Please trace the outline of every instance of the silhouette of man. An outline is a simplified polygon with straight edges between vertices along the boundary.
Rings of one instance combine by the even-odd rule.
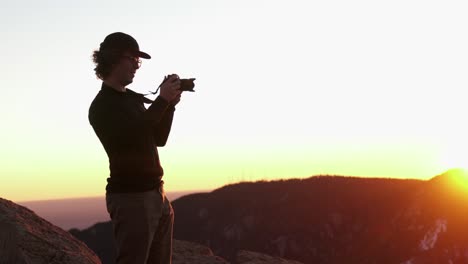
[[[141,66],[141,58],[150,59],[150,55],[140,50],[137,41],[128,34],[117,32],[108,35],[93,54],[96,76],[103,81],[101,88],[89,107],[89,121],[105,150],[109,160],[110,176],[107,180],[106,193],[106,204],[113,226],[113,231],[117,249],[116,263],[121,264],[171,263],[174,214],[170,203],[166,197],[163,188],[163,170],[160,164],[157,147],[165,146],[171,128],[175,107],[181,99],[180,81],[177,75],[168,75],[160,86],[160,95],[153,101],[125,87],[132,82],[136,72]],[[151,103],[147,110],[144,103]]]

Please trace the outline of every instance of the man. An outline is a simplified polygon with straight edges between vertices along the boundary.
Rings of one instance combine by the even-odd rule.
[[[162,264],[171,263],[172,253],[172,237],[174,217],[172,208],[163,191],[163,170],[160,164],[157,147],[165,145],[171,128],[175,107],[181,98],[180,81],[177,75],[168,75],[160,86],[160,94],[153,102],[142,95],[126,88],[132,82],[136,72],[141,66],[140,58],[151,59],[150,55],[140,50],[137,41],[129,35],[119,32],[108,35],[93,54],[93,60],[96,65],[95,72],[98,78],[103,80],[101,89],[91,104],[89,111],[89,121],[102,144],[109,159],[110,176],[107,180],[106,193],[106,205],[112,221],[114,236],[117,248],[117,264]],[[144,103],[151,103],[147,110]]]

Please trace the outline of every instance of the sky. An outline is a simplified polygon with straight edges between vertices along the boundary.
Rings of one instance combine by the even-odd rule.
[[[87,118],[89,105],[100,88],[101,82],[94,74],[91,54],[109,33],[121,31],[136,38],[142,50],[152,55],[152,59],[144,61],[129,89],[142,93],[155,90],[165,75],[175,73],[184,78],[196,77],[196,93],[184,93],[177,109],[168,144],[159,150],[165,173],[165,188],[170,191],[210,190],[241,181],[271,180],[326,175],[428,179],[453,167],[468,168],[468,129],[466,115],[466,94],[468,66],[468,3],[464,1],[423,1],[419,0],[373,1],[367,0],[297,1],[224,0],[124,1],[39,1],[25,0],[3,2],[0,12],[2,62],[0,66],[2,85],[0,100],[1,125],[0,134],[0,197],[15,201],[52,199],[103,195],[108,174],[108,159]]]

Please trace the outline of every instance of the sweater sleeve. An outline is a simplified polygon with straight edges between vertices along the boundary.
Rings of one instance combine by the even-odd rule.
[[[166,143],[171,130],[174,114],[175,108],[173,105],[169,106],[160,122],[153,127],[153,136],[158,147],[159,146],[165,146]]]
[[[161,97],[159,95],[152,103],[148,109],[145,113],[144,117],[144,121],[146,125],[150,125],[151,132],[157,146],[164,146],[166,143],[171,129],[173,117],[175,109],[174,106]]]
[[[145,111],[143,119],[144,119],[144,122],[148,122],[154,125],[156,125],[161,122],[161,121],[165,115],[166,111],[170,106],[170,103],[166,101],[166,100],[159,96],[158,96],[146,111]]]

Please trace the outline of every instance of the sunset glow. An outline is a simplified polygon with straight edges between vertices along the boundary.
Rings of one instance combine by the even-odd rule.
[[[118,31],[126,32],[137,39],[141,49],[152,55],[152,59],[144,62],[129,88],[140,93],[153,92],[165,74],[176,73],[185,78],[196,77],[196,93],[184,93],[175,113],[174,123],[166,147],[160,149],[161,161],[165,171],[165,187],[171,191],[206,190],[241,181],[271,180],[326,175],[429,179],[454,167],[468,168],[468,127],[466,123],[466,90],[468,86],[468,34],[461,34],[468,24],[467,3],[413,0],[384,2],[364,0],[350,1],[259,1],[255,0],[149,1],[139,4],[139,12],[128,12],[135,7],[128,1],[25,1],[6,1],[0,10],[0,28],[5,40],[0,43],[5,63],[0,64],[3,88],[0,103],[2,118],[0,161],[0,197],[16,201],[95,196],[103,195],[109,171],[107,156],[88,122],[88,107],[102,84],[94,75],[91,54],[107,34]],[[466,186],[466,181],[460,181],[459,186]]]
[[[461,169],[455,176],[453,179],[454,188],[457,189],[457,190],[465,193],[468,194],[468,171],[465,169]]]

